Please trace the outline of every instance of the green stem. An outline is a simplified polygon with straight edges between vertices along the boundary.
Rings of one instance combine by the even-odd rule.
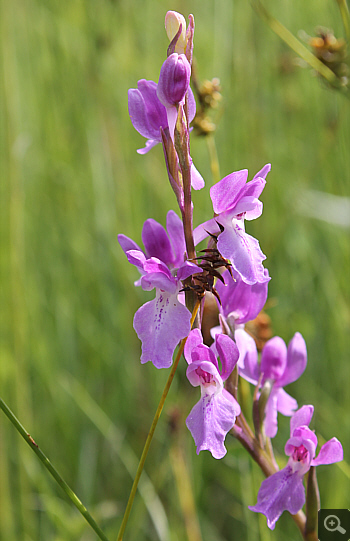
[[[342,91],[346,95],[346,88],[342,86],[337,76],[298,40],[293,34],[276,19],[272,16],[270,14],[259,0],[253,0],[252,6],[272,30],[277,35],[309,65],[328,81],[329,84],[335,88]]]
[[[346,0],[337,0],[344,26],[347,38],[348,44],[348,48],[350,45],[350,15],[348,6]]]
[[[131,490],[130,494],[120,529],[118,534],[117,541],[122,541],[125,530],[129,517],[136,493],[138,485],[144,466],[153,436],[163,408],[166,399],[171,385],[175,375],[176,370],[186,343],[187,337],[182,340],[177,354],[169,376],[153,419],[152,424],[147,437],[137,470]],[[191,328],[196,317],[200,304],[198,300],[192,313],[191,322]]]
[[[100,528],[82,503],[73,491],[63,479],[47,457],[42,451],[32,437],[26,430],[17,418],[2,399],[0,397],[0,407],[19,433],[39,458],[43,464],[63,490],[71,501],[97,534],[102,541],[109,541],[106,536]]]

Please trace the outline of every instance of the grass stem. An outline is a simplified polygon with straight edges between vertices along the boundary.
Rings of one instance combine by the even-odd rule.
[[[129,517],[136,493],[138,485],[144,466],[155,430],[161,414],[162,410],[176,371],[178,365],[186,343],[187,337],[182,340],[173,365],[164,389],[150,428],[139,463],[132,487],[127,505],[118,535],[117,541],[122,541],[125,530]],[[200,304],[198,300],[192,313],[191,322],[191,328],[196,317]]]
[[[32,437],[23,426],[14,414],[2,399],[0,397],[0,407],[22,437],[35,453],[52,476],[60,486],[74,505],[97,534],[102,541],[109,541],[106,536],[77,496],[63,479],[47,457],[42,451]]]

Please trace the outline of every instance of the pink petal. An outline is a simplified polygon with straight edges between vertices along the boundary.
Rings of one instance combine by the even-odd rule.
[[[210,395],[204,394],[200,400],[193,408],[186,420],[186,424],[194,439],[197,449],[197,454],[203,450],[209,450],[214,458],[219,459],[223,457],[227,451],[224,445],[224,441],[227,433],[234,425],[238,409],[236,405],[225,393],[221,392],[216,395]]]
[[[176,294],[173,295],[157,290],[155,299],[141,306],[135,314],[133,323],[135,331],[142,342],[142,349],[141,364],[150,361],[158,368],[166,368],[171,366],[173,354],[176,347],[180,340],[184,338],[189,334],[191,326],[190,324],[191,314],[188,309],[178,302]]]
[[[297,473],[293,473],[291,467],[287,467],[275,473],[263,481],[258,493],[258,503],[254,506],[249,506],[249,510],[262,513],[266,516],[268,527],[273,530],[276,522],[285,509],[292,514],[296,514],[303,506],[305,502],[305,491],[301,477]]]
[[[226,223],[224,224],[225,230],[219,236],[217,246],[219,251],[223,257],[230,260],[234,269],[238,272],[245,283],[252,285],[258,282],[262,283],[268,280],[265,274],[262,262],[266,257],[260,249],[258,241],[246,233],[235,219],[228,228]]]
[[[298,407],[297,401],[287,393],[281,388],[278,389],[277,400],[277,410],[281,413],[286,416],[291,416]]]
[[[244,170],[237,171],[230,174],[225,177],[213,186],[210,190],[210,196],[212,200],[214,213],[219,214],[234,207],[237,203],[239,199],[239,193],[246,183],[248,175],[248,170],[244,169]]]
[[[185,346],[184,351],[184,356],[188,364],[191,364],[192,360],[191,353],[193,349],[197,346],[201,344],[203,344],[203,338],[200,329],[197,328],[192,330],[191,331],[188,336]]]
[[[305,405],[295,412],[291,419],[290,424],[290,433],[292,437],[294,432],[294,431],[297,427],[304,426],[308,426],[310,423],[313,415],[314,407],[311,405]]]
[[[343,449],[341,444],[338,439],[334,437],[322,446],[318,455],[311,463],[312,466],[324,465],[342,461],[343,459]]]
[[[306,345],[304,340],[301,334],[297,332],[294,336],[290,342],[288,346],[287,359],[285,370],[283,374],[278,381],[278,385],[282,387],[297,380],[304,371],[306,367],[307,363],[307,354]]]

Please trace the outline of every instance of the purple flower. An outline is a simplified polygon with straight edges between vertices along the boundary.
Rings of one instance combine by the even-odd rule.
[[[197,455],[202,450],[209,450],[214,458],[220,459],[227,453],[224,442],[227,433],[234,425],[236,416],[240,414],[240,406],[231,394],[224,389],[223,383],[231,373],[237,362],[239,354],[235,343],[227,335],[216,335],[214,348],[210,348],[203,344],[203,339],[199,329],[193,329],[189,335],[184,350],[184,356],[189,365],[186,374],[192,386],[201,386],[201,398],[191,411],[186,421],[187,426],[193,436],[197,449]],[[213,350],[215,348],[220,359],[222,367],[220,371],[216,356]]]
[[[135,314],[133,323],[135,331],[142,343],[142,350],[141,363],[151,362],[158,368],[168,368],[172,363],[172,357],[175,349],[180,340],[189,334],[191,327],[190,321],[192,313],[177,299],[182,285],[182,281],[192,275],[203,271],[198,266],[188,261],[184,262],[185,244],[182,222],[174,211],[169,211],[167,217],[167,232],[159,223],[152,219],[146,220],[142,232],[142,238],[145,248],[145,252],[131,239],[123,235],[118,235],[118,240],[130,263],[136,266],[141,274],[141,279],[135,284],[148,291],[156,287],[156,297],[139,308]]]
[[[205,238],[210,233],[218,236],[217,248],[223,257],[229,260],[244,282],[250,285],[257,283],[263,283],[271,279],[266,274],[262,262],[266,258],[261,251],[258,241],[246,233],[244,227],[244,219],[251,220],[260,216],[262,212],[262,203],[258,199],[266,183],[265,179],[271,167],[268,163],[250,182],[246,183],[248,174],[248,170],[234,172],[224,178],[210,189],[210,195],[212,200],[215,217],[197,227],[194,234],[196,244]]]
[[[343,451],[341,443],[336,438],[332,438],[322,446],[316,459],[317,436],[308,427],[312,417],[314,409],[312,405],[307,405],[299,409],[293,416],[290,423],[290,439],[286,442],[285,453],[289,458],[287,466],[269,477],[263,481],[258,493],[258,503],[254,506],[249,506],[250,510],[262,513],[267,517],[267,523],[270,529],[274,529],[276,522],[285,509],[292,514],[296,514],[303,506],[305,502],[305,491],[303,483],[303,477],[310,467],[338,462],[343,460]]]
[[[237,271],[231,269],[232,274],[226,269],[222,274],[225,284],[218,280],[215,287],[221,301],[221,306],[218,302],[220,313],[228,324],[230,328],[234,330],[235,326],[243,324],[256,318],[264,306],[267,298],[268,290],[268,282],[258,283],[251,285],[243,282]],[[265,269],[266,278],[268,278],[268,270]]]
[[[140,154],[145,154],[158,143],[162,143],[161,128],[167,138],[174,139],[174,129],[176,121],[176,106],[165,107],[158,97],[157,92],[158,86],[155,82],[142,79],[138,81],[138,89],[129,89],[128,94],[128,103],[130,119],[134,127],[141,135],[147,139],[145,147],[136,151]],[[199,173],[190,159],[191,167],[191,184],[194,189],[200,189],[204,187],[204,180]],[[188,86],[188,105],[189,123],[194,119],[196,112],[196,106],[194,97],[191,88]],[[168,116],[170,119],[170,124],[168,121]]]
[[[285,342],[278,336],[271,339],[266,343],[262,351],[260,366],[258,363],[258,357],[256,347],[253,339],[244,330],[237,330],[235,336],[236,342],[240,352],[239,367],[239,373],[243,378],[256,385],[263,374],[261,385],[267,380],[273,380],[273,386],[266,405],[265,416],[265,432],[268,437],[273,438],[277,432],[277,411],[287,416],[291,416],[298,406],[296,400],[284,391],[284,386],[297,380],[304,371],[307,363],[307,354],[305,341],[300,333],[296,333],[290,342],[287,349]]]

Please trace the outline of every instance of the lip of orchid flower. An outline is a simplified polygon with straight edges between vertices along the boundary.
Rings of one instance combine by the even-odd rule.
[[[189,334],[184,351],[185,358],[189,365],[186,374],[192,386],[201,386],[201,398],[191,411],[186,421],[188,427],[194,439],[197,449],[197,455],[202,450],[209,450],[214,458],[220,459],[227,453],[224,443],[227,432],[233,427],[236,417],[240,412],[240,407],[236,400],[224,388],[223,383],[231,373],[238,360],[238,351],[236,345],[228,336],[218,335],[215,340],[215,348],[209,348],[203,344],[203,339],[199,329],[194,329]],[[220,357],[222,367],[220,371],[214,349]]]
[[[269,477],[263,481],[258,493],[258,503],[254,506],[249,506],[250,510],[262,513],[266,516],[268,527],[274,530],[276,522],[285,509],[294,515],[302,508],[305,502],[305,489],[303,483],[303,478],[311,466],[331,464],[343,460],[343,451],[341,443],[336,438],[332,438],[322,446],[316,459],[314,458],[317,445],[317,437],[308,427],[312,417],[314,409],[312,405],[306,405],[295,412],[291,419],[290,426],[290,437],[285,446],[285,451],[289,458],[287,466]]]

